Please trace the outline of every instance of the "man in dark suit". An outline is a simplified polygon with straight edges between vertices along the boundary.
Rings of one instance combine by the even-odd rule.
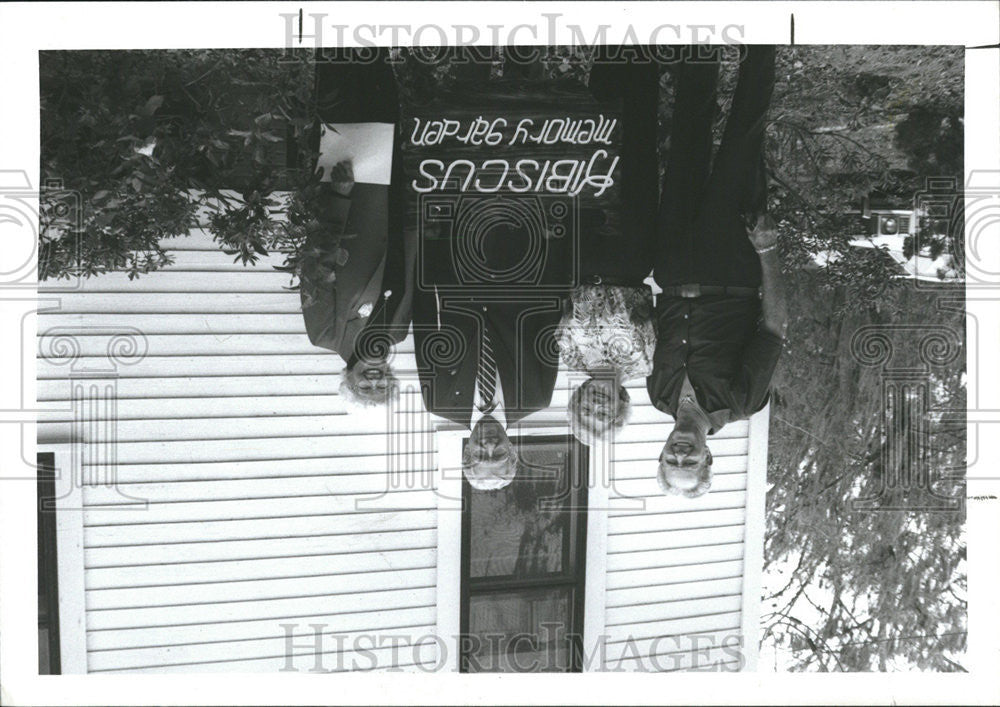
[[[420,214],[420,276],[413,302],[415,350],[425,407],[431,412],[472,430],[464,455],[463,471],[470,484],[479,491],[503,488],[513,479],[518,460],[505,431],[508,426],[549,405],[558,369],[554,332],[569,285],[568,238],[554,238],[524,214],[538,212],[541,203],[536,195],[509,193],[492,195],[460,193],[456,191],[437,193],[419,203],[430,212]],[[469,53],[459,80],[468,82],[468,91],[482,88],[489,76],[490,64]]]
[[[440,240],[425,243],[422,256],[442,264],[433,282],[417,288],[413,307],[415,346],[424,403],[429,411],[474,431],[466,451],[466,476],[476,489],[503,488],[513,477],[516,459],[504,429],[550,404],[558,367],[553,331],[560,318],[563,297],[558,288],[536,288],[537,282],[519,282],[501,290],[465,283],[459,286],[450,268],[451,256],[440,252],[448,246]],[[507,272],[529,251],[540,236],[527,227],[497,225],[484,235],[484,255],[481,266],[495,273]],[[549,252],[548,268],[541,272],[540,281],[558,282],[557,272],[565,266],[552,248]],[[501,208],[485,200],[470,208]]]
[[[746,419],[767,405],[770,382],[782,349],[787,316],[775,227],[766,214],[766,179],[762,152],[767,113],[774,83],[775,47],[753,45],[742,48],[738,82],[718,154],[711,160],[718,66],[716,55],[703,56],[695,46],[677,67],[675,106],[669,159],[659,213],[660,245],[654,259],[654,276],[662,292],[657,299],[657,343],[646,391],[656,407],[676,419],[660,457],[658,480],[663,491],[693,498],[709,491],[712,459],[706,439],[732,420]]]
[[[346,400],[364,406],[384,403],[397,387],[387,358],[392,345],[404,339],[411,319],[412,285],[407,285],[407,274],[415,260],[415,244],[404,241],[402,174],[398,133],[399,108],[396,84],[386,47],[371,51],[343,50],[320,57],[316,69],[316,91],[319,115],[323,125],[320,147],[322,161],[324,145],[352,155],[329,166],[319,187],[318,219],[308,233],[302,266],[302,310],[310,342],[340,354],[347,364],[340,389]],[[380,175],[355,175],[355,163],[392,165]],[[364,141],[364,149],[344,143],[351,140]]]

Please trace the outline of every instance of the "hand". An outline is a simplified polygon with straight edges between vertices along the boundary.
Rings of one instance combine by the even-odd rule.
[[[769,214],[765,213],[758,216],[755,224],[748,226],[748,236],[754,248],[759,252],[765,249],[771,248],[777,243],[778,235],[776,225],[772,217]]]
[[[339,194],[345,196],[349,195],[354,185],[354,179],[352,165],[350,161],[345,160],[338,163],[331,168],[330,174],[332,187]]]
[[[336,278],[337,257],[327,249],[313,246],[308,247],[302,252],[300,273],[302,280],[309,282],[311,286],[320,287],[325,287],[335,282]]]

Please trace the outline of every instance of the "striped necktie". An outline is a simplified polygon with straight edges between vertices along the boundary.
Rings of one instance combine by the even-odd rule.
[[[480,399],[479,410],[487,414],[495,409],[497,405],[495,398],[496,391],[497,369],[496,362],[485,319],[483,323],[480,356],[480,361],[477,378],[477,383]]]

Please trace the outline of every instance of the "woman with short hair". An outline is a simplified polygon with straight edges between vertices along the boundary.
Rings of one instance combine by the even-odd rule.
[[[650,274],[658,203],[657,114],[659,91],[660,62],[650,46],[603,46],[598,49],[589,78],[591,93],[600,101],[620,102],[621,132],[620,217],[608,223],[584,222],[580,240],[580,284],[573,290],[556,335],[562,362],[570,369],[590,376],[571,393],[567,415],[573,434],[586,445],[603,438],[610,429],[622,429],[630,413],[630,399],[623,383],[633,378],[644,378],[652,371],[652,356],[656,341],[652,292],[645,281]]]

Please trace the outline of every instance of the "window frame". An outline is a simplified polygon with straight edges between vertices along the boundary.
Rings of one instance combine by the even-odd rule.
[[[463,440],[469,436],[469,430],[450,423],[436,427],[436,465],[434,476],[438,515],[436,606],[436,642],[439,651],[437,669],[444,672],[458,672],[460,644],[462,493],[461,455]],[[584,657],[583,672],[601,671],[600,660],[588,660],[586,656],[600,652],[606,623],[606,595],[607,527],[609,503],[608,485],[611,471],[611,443],[599,441],[589,447],[589,467],[585,575],[585,589],[583,605],[583,635]],[[536,435],[565,435],[568,431],[565,424],[521,422],[517,427],[517,436]]]
[[[547,576],[521,579],[509,577],[471,578],[471,517],[470,506],[472,487],[464,477],[461,483],[462,497],[459,636],[468,635],[472,594],[485,595],[499,592],[546,588],[567,588],[571,590],[572,604],[569,611],[571,624],[570,665],[569,673],[582,672],[582,655],[586,597],[587,547],[587,513],[573,512],[569,514],[568,532],[563,535],[562,560],[562,572]],[[576,440],[571,434],[534,434],[527,431],[511,436],[511,442],[527,441],[531,443],[567,443],[577,461],[571,467],[570,503],[578,503],[582,509],[587,509],[590,460],[590,449]],[[466,672],[466,660],[459,641],[458,654],[459,672]]]
[[[49,670],[43,674],[41,666],[41,604],[38,608],[39,632],[39,674],[57,675],[61,673],[60,628],[57,531],[55,505],[55,478],[56,462],[55,453],[50,450],[40,450],[37,454],[37,484],[36,503],[38,548],[37,555],[39,583],[45,582],[46,626],[48,633],[48,654]],[[38,591],[39,600],[41,603],[41,591]]]
[[[37,444],[36,457],[50,452],[53,456],[52,490],[54,495],[54,521],[57,577],[59,657],[61,675],[87,673],[86,606],[84,554],[83,501],[82,488],[83,476],[80,444],[66,442]]]

